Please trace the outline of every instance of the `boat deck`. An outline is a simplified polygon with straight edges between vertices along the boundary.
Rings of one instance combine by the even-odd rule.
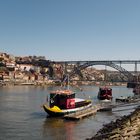
[[[70,120],[78,120],[91,115],[95,114],[100,108],[100,106],[92,106],[87,109],[81,111],[75,112],[77,113],[72,113],[64,116],[65,119]]]

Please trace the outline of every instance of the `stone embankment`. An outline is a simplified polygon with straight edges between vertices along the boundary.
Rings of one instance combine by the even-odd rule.
[[[136,110],[129,115],[128,116],[124,116],[120,119],[118,119],[114,122],[112,122],[108,124],[104,125],[104,127],[98,131],[96,135],[91,138],[87,138],[86,140],[140,140],[140,105]]]

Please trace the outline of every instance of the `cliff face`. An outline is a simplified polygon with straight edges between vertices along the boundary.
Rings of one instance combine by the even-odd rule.
[[[114,122],[112,122],[108,124],[104,125],[104,126],[101,130],[100,129],[94,137],[86,139],[89,140],[139,140],[140,138],[140,105],[136,110],[129,115],[128,116],[124,116],[120,119],[118,119]]]

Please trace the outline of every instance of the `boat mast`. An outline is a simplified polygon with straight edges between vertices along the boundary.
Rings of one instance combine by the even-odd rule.
[[[69,91],[69,73],[67,76],[68,80],[67,78],[68,82],[68,87],[67,85]]]
[[[105,76],[104,81],[104,85],[106,88],[106,84],[107,80],[106,82],[107,78],[107,66],[105,64]]]

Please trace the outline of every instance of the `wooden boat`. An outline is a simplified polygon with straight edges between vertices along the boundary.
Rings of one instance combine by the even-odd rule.
[[[112,100],[112,89],[108,87],[100,87],[99,89],[98,96],[97,96],[99,100]]]
[[[47,103],[43,105],[44,110],[46,111],[49,116],[61,116],[72,113],[82,110],[84,110],[91,107],[92,105],[92,104],[91,100],[87,100],[79,98],[75,98],[75,93],[70,90],[55,90],[57,91],[52,91],[50,94],[49,102],[47,105]]]

